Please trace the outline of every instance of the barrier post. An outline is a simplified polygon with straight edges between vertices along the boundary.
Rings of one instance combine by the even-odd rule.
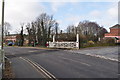
[[[55,42],[55,35],[53,35],[53,42]]]
[[[79,34],[76,35],[76,40],[77,44],[75,45],[77,45],[77,49],[79,49]]]

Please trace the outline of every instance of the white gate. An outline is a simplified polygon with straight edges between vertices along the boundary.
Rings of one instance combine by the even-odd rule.
[[[48,45],[47,47],[52,48],[74,48],[79,49],[79,35],[77,34],[76,38],[77,38],[76,42],[55,42],[55,36],[53,36],[53,42],[50,42],[49,40]]]

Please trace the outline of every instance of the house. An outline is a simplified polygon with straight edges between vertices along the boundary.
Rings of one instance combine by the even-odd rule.
[[[15,34],[10,35],[5,36],[4,40],[6,42],[4,43],[11,42],[15,43],[17,40],[17,35]]]
[[[20,34],[10,34],[4,37],[4,41],[7,45],[8,42],[19,43],[19,42],[21,38]],[[27,35],[24,35],[24,43],[25,45],[29,43],[28,42]]]
[[[105,37],[110,37],[115,39],[116,41],[116,43],[120,43],[120,25],[118,24],[117,24],[112,27],[110,27],[110,32],[105,34]]]

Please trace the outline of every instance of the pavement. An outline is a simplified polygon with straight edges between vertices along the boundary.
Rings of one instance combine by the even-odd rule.
[[[65,50],[71,52],[77,54],[75,53],[82,54],[92,56],[101,58],[106,59],[113,60],[114,61],[118,61],[119,47],[120,46],[110,46],[106,47],[94,47],[82,49],[76,50]]]
[[[6,56],[11,60],[12,64],[12,68],[15,75],[15,78],[51,78],[49,77],[56,78],[117,78],[118,76],[118,63],[117,61],[107,60],[102,58],[98,58],[93,56],[84,55],[83,53],[87,53],[88,49],[87,51],[82,50],[78,50],[73,52],[67,50],[49,49],[43,49],[27,48],[21,47],[23,48],[17,47],[7,47],[3,48],[5,49]],[[100,53],[100,49],[98,52],[96,48],[96,50],[91,50],[91,53],[95,51]],[[77,53],[79,51],[83,54],[77,54]],[[101,53],[104,53],[103,49]],[[110,53],[113,51],[111,50],[112,51],[108,53]],[[116,51],[116,48],[115,49]]]

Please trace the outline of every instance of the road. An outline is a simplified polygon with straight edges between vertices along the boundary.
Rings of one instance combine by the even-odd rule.
[[[82,54],[77,54],[70,52],[62,50],[54,49],[40,49],[20,47],[5,47],[5,52],[6,56],[10,59],[12,63],[13,71],[15,73],[15,77],[18,78],[51,78],[49,77],[58,78],[117,78],[118,76],[118,62],[116,61],[107,60],[95,57],[89,56]]]

